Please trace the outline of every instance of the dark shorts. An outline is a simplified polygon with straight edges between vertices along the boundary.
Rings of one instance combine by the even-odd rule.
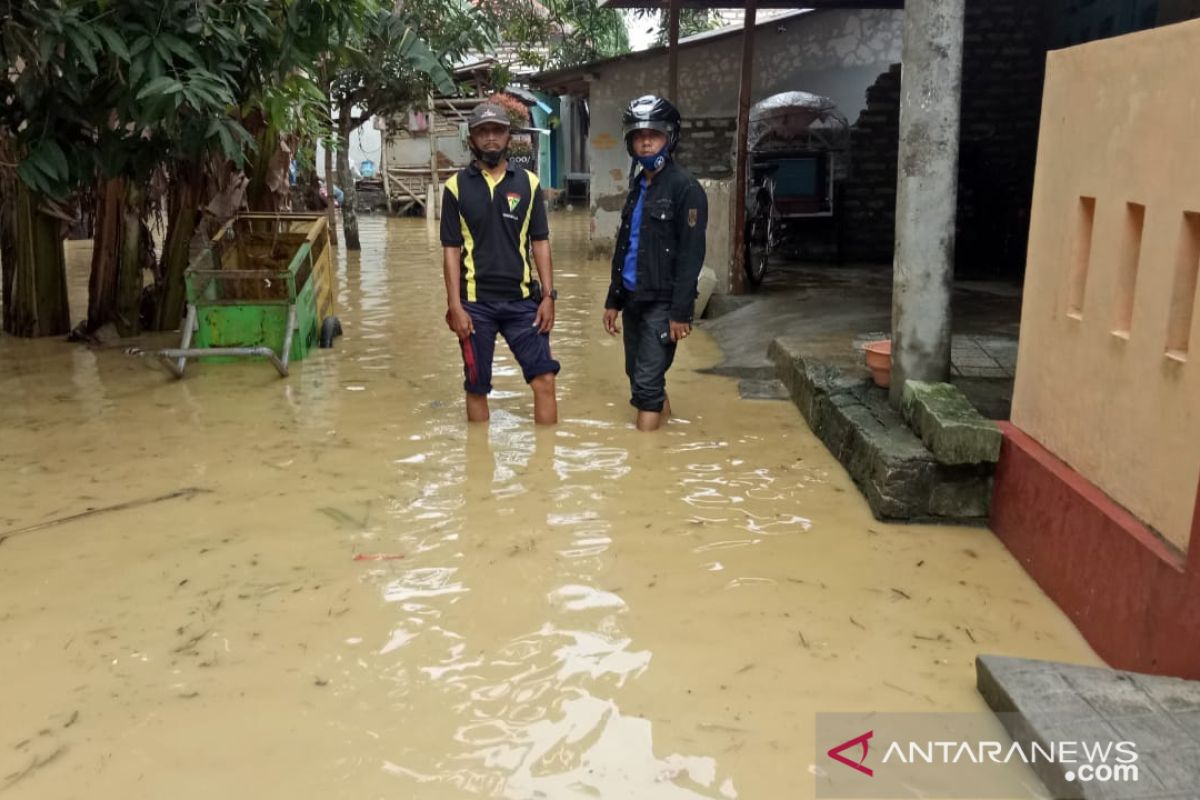
[[[631,404],[642,411],[662,412],[665,400],[665,375],[673,361],[677,345],[670,340],[669,310],[671,303],[664,301],[634,301],[627,304],[623,312],[623,330],[626,370],[631,389]]]
[[[492,391],[492,366],[497,332],[503,336],[520,367],[527,383],[541,375],[558,373],[561,365],[552,358],[548,334],[542,334],[533,326],[538,304],[532,298],[514,301],[464,302],[464,308],[472,319],[475,331],[463,344],[465,391],[472,394],[486,395]]]

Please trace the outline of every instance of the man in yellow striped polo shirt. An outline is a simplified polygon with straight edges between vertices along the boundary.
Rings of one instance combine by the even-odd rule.
[[[486,421],[489,417],[488,401],[496,334],[502,334],[533,391],[535,423],[552,424],[557,422],[555,378],[561,366],[552,358],[548,336],[554,324],[556,292],[553,285],[547,214],[537,175],[508,165],[507,154],[511,133],[507,112],[497,104],[483,102],[473,110],[468,123],[473,162],[446,181],[442,209],[441,236],[448,309],[445,320],[460,339],[464,365],[467,416],[469,421]]]

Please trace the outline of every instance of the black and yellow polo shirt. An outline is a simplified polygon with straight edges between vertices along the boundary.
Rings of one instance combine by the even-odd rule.
[[[469,302],[514,300],[531,297],[531,283],[537,278],[531,253],[531,242],[549,239],[548,219],[538,177],[530,171],[509,167],[498,183],[473,163],[451,177],[445,185],[442,209],[441,240],[444,247],[462,247],[461,274],[462,299]]]

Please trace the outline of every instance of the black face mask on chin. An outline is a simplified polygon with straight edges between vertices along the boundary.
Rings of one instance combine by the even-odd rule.
[[[490,168],[495,168],[506,156],[507,152],[507,148],[496,151],[487,151],[472,147],[472,150],[476,158]]]

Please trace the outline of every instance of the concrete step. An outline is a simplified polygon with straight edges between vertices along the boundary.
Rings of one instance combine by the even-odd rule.
[[[816,436],[844,466],[863,493],[877,519],[950,522],[973,524],[986,523],[990,505],[993,465],[943,465],[911,431],[898,412],[890,407],[886,391],[875,387],[868,378],[850,377],[819,359],[804,355],[802,340],[782,338],[772,342],[770,353],[776,372]]]
[[[1089,800],[1162,800],[1200,797],[1200,682],[1094,667],[982,654],[977,660],[977,689],[1004,725],[1012,739],[1028,748],[1036,741],[1044,748],[1053,742],[1131,743],[1136,751],[1136,779],[1127,771],[1121,780],[1082,780],[1077,773],[1078,765],[1040,759],[1031,765],[1053,797]],[[1117,767],[1124,760],[1111,755],[1106,764]]]
[[[919,381],[907,381],[904,386],[901,408],[906,422],[942,464],[966,464],[997,463],[1003,438],[996,424],[984,418],[972,405],[961,391],[949,383],[931,383]]]

